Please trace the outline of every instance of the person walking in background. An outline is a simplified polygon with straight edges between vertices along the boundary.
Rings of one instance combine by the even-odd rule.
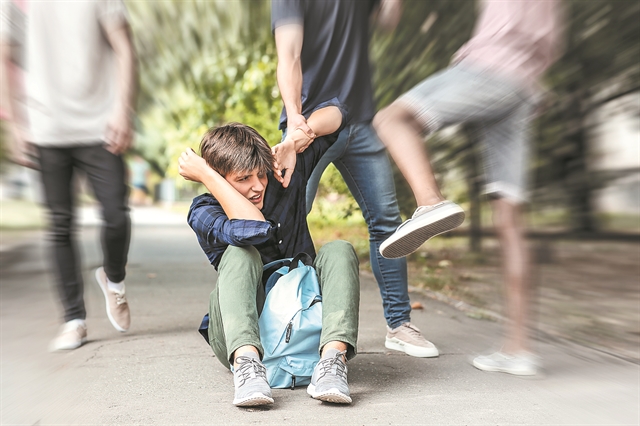
[[[125,292],[124,280],[130,237],[130,220],[127,202],[128,188],[125,179],[125,166],[121,155],[131,146],[136,62],[125,6],[121,0],[96,0],[85,2],[30,2],[27,7],[25,86],[28,124],[18,121],[16,103],[10,101],[12,88],[7,79],[3,79],[3,92],[9,100],[3,106],[12,131],[11,157],[15,162],[40,168],[45,200],[50,219],[50,236],[58,291],[64,311],[64,325],[50,346],[51,350],[73,349],[82,345],[87,339],[86,317],[81,269],[72,230],[74,198],[72,180],[77,171],[85,172],[101,206],[105,223],[102,229],[103,266],[94,274],[105,297],[108,317],[113,326],[121,332],[127,331],[130,324],[130,314]],[[15,39],[11,35],[11,25],[3,25],[1,33],[2,67],[7,69]],[[8,2],[2,2],[2,22],[11,22],[6,6]]]
[[[529,155],[529,128],[541,91],[538,86],[540,78],[557,57],[560,31],[559,1],[512,0],[508,2],[484,1],[472,39],[457,52],[450,67],[426,79],[376,115],[374,125],[380,137],[413,191],[418,207],[412,218],[406,221],[381,247],[382,255],[389,258],[403,257],[418,249],[429,238],[459,226],[465,217],[460,207],[444,198],[439,189],[424,148],[422,130],[430,133],[450,124],[473,122],[481,125],[481,142],[486,178],[486,192],[491,200],[495,226],[502,249],[506,294],[507,326],[505,344],[500,351],[488,356],[477,356],[473,362],[474,367],[487,371],[498,371],[521,375],[531,375],[537,372],[537,359],[532,355],[527,328],[530,318],[529,260],[524,233],[521,207],[527,200],[526,186]]]
[[[335,164],[360,207],[369,229],[371,266],[379,286],[387,327],[385,347],[419,357],[438,357],[438,351],[410,321],[411,308],[408,292],[406,259],[386,259],[379,254],[380,244],[392,234],[401,222],[391,167],[387,154],[371,125],[375,110],[368,51],[369,39],[369,23],[372,13],[377,13],[378,23],[387,28],[394,28],[400,17],[402,4],[398,1],[361,1],[349,0],[322,2],[295,0],[272,0],[272,23],[278,55],[277,79],[284,105],[280,128],[291,134],[298,129],[296,146],[304,150],[306,145],[313,142],[314,135],[303,117],[319,103],[334,98],[347,109],[347,121],[336,142],[320,160],[308,182],[306,201],[307,213],[311,209],[322,173],[331,161]],[[285,186],[293,169],[282,164]]]

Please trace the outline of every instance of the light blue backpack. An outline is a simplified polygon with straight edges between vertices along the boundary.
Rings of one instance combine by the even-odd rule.
[[[322,327],[322,306],[320,288],[311,257],[305,253],[300,253],[296,257],[272,262],[264,266],[265,271],[278,267],[274,272],[270,274],[265,286],[266,298],[259,320],[260,336],[264,351],[263,362],[267,370],[267,377],[271,388],[292,388],[309,384],[315,366],[319,360],[319,346]]]
[[[267,370],[267,378],[271,388],[293,388],[309,384],[314,369],[319,360],[319,348],[322,325],[322,300],[316,272],[312,265],[312,258],[307,253],[300,253],[293,258],[277,260],[263,266],[263,276],[268,277],[265,284],[266,299],[259,320],[260,337],[264,352],[263,362]],[[209,315],[206,314],[198,330],[209,344],[208,333]]]

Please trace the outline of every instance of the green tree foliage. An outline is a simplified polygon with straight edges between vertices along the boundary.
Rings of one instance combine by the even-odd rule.
[[[230,121],[240,121],[254,127],[272,144],[280,140],[277,124],[279,113],[279,97],[275,77],[275,51],[269,27],[269,4],[261,1],[185,1],[173,0],[161,2],[132,2],[128,3],[140,62],[140,80],[141,96],[139,117],[141,133],[138,138],[138,149],[155,167],[156,171],[174,177],[177,173],[177,158],[187,146],[196,149],[202,136],[209,127]]]

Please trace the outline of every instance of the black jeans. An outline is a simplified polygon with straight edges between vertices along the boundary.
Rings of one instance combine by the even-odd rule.
[[[58,291],[64,310],[65,321],[86,318],[83,294],[83,282],[77,248],[73,236],[73,216],[74,198],[73,175],[78,169],[86,174],[94,192],[96,199],[101,203],[104,222],[101,234],[103,257],[103,264],[107,277],[114,282],[124,281],[131,231],[128,203],[129,189],[125,182],[125,166],[122,158],[109,152],[101,144],[75,147],[38,147],[40,160],[41,174],[46,204],[49,210],[50,224],[50,236]]]

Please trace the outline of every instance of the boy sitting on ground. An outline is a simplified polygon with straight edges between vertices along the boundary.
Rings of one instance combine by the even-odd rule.
[[[262,281],[263,264],[280,259],[293,257],[301,251],[313,256],[323,298],[322,331],[319,350],[321,358],[315,369],[307,391],[313,398],[334,403],[351,403],[347,377],[346,360],[356,356],[358,326],[359,292],[358,259],[352,246],[344,241],[334,241],[323,246],[316,257],[306,220],[305,190],[307,180],[316,164],[335,139],[342,121],[342,114],[335,105],[316,110],[307,121],[318,137],[306,150],[295,158],[295,168],[287,189],[281,185],[282,175],[274,176],[274,156],[266,141],[251,127],[235,123],[211,129],[204,136],[200,146],[201,157],[191,150],[184,151],[179,160],[179,172],[186,179],[203,183],[210,192],[194,198],[187,220],[194,231],[203,250],[218,273],[217,285],[210,297],[209,341],[218,360],[229,369],[233,365],[235,391],[234,406],[251,406],[271,404],[273,400],[262,359],[264,353],[258,327],[258,317],[265,299]],[[295,151],[293,135],[289,135],[274,150],[283,158]]]

